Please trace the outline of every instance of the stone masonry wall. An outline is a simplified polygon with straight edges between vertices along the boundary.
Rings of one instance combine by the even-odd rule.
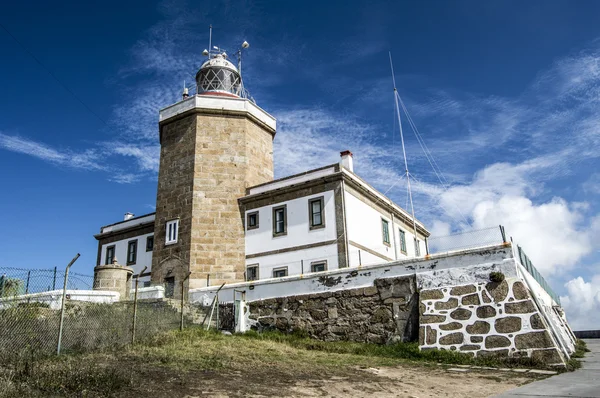
[[[386,343],[398,341],[416,341],[418,336],[418,297],[414,276],[385,279],[376,279],[373,286],[362,288],[297,296],[276,298],[249,302],[249,322],[253,328],[273,328],[285,332],[304,330],[313,338],[328,341],[345,340],[361,342]]]
[[[420,291],[420,315],[419,344],[422,349],[436,348],[471,353],[475,356],[492,355],[515,357],[531,357],[549,364],[563,364],[563,359],[548,331],[548,327],[542,317],[523,282],[516,278],[508,278],[500,283],[475,283],[458,286],[451,286]]]

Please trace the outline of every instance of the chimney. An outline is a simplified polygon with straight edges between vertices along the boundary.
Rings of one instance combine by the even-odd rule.
[[[349,150],[345,150],[345,151],[340,152],[341,159],[340,161],[340,165],[345,168],[351,172],[353,172],[353,154]]]
[[[189,98],[189,92],[187,87],[184,87],[182,97],[183,101],[184,100],[188,98]]]
[[[128,212],[124,214],[124,221],[126,221],[133,218],[135,215],[132,213]]]

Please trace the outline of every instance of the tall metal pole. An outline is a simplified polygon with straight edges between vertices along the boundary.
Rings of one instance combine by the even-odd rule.
[[[191,274],[191,272],[188,272],[188,273],[182,281],[181,284],[181,310],[180,327],[180,331],[183,331],[184,323],[184,299],[185,297],[184,284]]]
[[[391,53],[390,51],[389,55],[393,81],[394,89],[393,88],[394,94],[395,104],[397,117],[399,125],[401,139],[403,155],[404,158],[405,172],[407,179],[407,185],[409,196],[411,208],[412,217],[414,234],[415,250],[415,256],[417,251],[416,245],[418,244],[416,223],[414,209],[409,173],[406,154],[401,121],[398,99],[398,94],[396,86]]]
[[[28,271],[26,285],[25,295],[26,294],[30,293],[29,292],[30,278],[31,271]]]
[[[3,274],[0,278],[0,298],[4,297],[4,293],[6,280],[6,274]]]
[[[80,256],[78,252],[77,254],[71,261],[67,266],[65,271],[63,291],[61,305],[60,318],[59,327],[59,331],[57,345],[57,355],[60,355],[63,328],[64,320],[64,312],[67,286],[69,269]]]
[[[54,273],[53,280],[52,290],[55,290],[56,288],[56,278],[57,272],[57,268],[55,265],[54,269]]]
[[[137,274],[135,278],[134,304],[133,311],[132,333],[132,343],[131,341],[132,347],[135,343],[136,324],[137,312],[137,302],[138,292],[139,276],[145,272],[147,268],[147,266],[142,269],[142,271]]]

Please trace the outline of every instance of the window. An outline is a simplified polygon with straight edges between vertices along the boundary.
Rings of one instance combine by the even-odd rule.
[[[319,272],[326,271],[327,269],[327,262],[326,260],[324,261],[311,262],[311,272]]]
[[[173,244],[177,243],[178,239],[178,231],[179,221],[178,219],[176,220],[168,221],[166,224],[166,232],[165,245]]]
[[[127,259],[127,265],[131,265],[136,263],[137,253],[137,239],[128,242]]]
[[[247,230],[255,229],[259,227],[259,213],[260,212],[256,211],[247,214]]]
[[[144,289],[146,287],[151,287],[151,281],[144,281],[143,284]]]
[[[279,236],[287,234],[287,227],[286,206],[282,206],[273,208],[273,236]]]
[[[286,267],[281,267],[283,268],[279,268],[273,269],[273,277],[275,278],[284,277],[288,275],[288,268]]]
[[[106,248],[106,252],[105,263],[106,265],[111,264],[112,264],[115,258],[115,246],[113,245],[114,246],[109,246]]]
[[[415,240],[415,254],[418,258],[421,254],[420,253],[420,241],[416,239]]]
[[[324,213],[323,209],[324,205],[324,197],[314,199],[310,200],[309,201],[310,230],[325,227],[324,218]]]
[[[164,281],[165,293],[165,297],[168,298],[172,298],[174,297],[175,283],[175,278],[173,277],[166,277]]]
[[[146,251],[152,251],[153,249],[154,241],[154,237],[152,236],[148,236],[146,239]]]
[[[387,220],[383,219],[382,220],[382,227],[383,243],[388,246],[390,245],[389,230],[389,223]]]
[[[400,248],[401,252],[405,254],[407,253],[406,242],[406,235],[404,230],[400,229],[399,230],[400,244]]]
[[[252,265],[248,265],[246,269],[246,281],[251,281],[258,280],[259,278],[259,268],[258,264],[254,264]]]

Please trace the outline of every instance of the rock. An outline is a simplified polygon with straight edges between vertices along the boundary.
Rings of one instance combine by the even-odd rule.
[[[527,290],[523,283],[519,281],[518,281],[514,283],[512,287],[513,295],[517,300],[524,300],[529,298],[529,295]]]
[[[517,332],[521,330],[521,318],[517,317],[507,317],[505,318],[500,318],[495,321],[495,328],[497,332],[502,333],[510,333]]]
[[[493,307],[488,305],[489,306],[482,306],[477,308],[476,313],[479,318],[488,318],[496,316],[496,311]]]
[[[452,333],[442,337],[439,339],[439,343],[443,345],[460,344],[464,341],[464,337],[463,333],[458,332],[456,333]]]
[[[389,308],[385,307],[381,307],[377,308],[371,317],[370,320],[371,323],[386,323],[390,320],[392,319],[392,313]]]
[[[476,321],[474,324],[470,325],[469,324],[466,328],[467,333],[472,334],[485,334],[489,333],[491,327],[489,323],[484,321]]]
[[[481,292],[482,294],[482,299],[484,303],[490,303],[492,301],[490,297],[486,291],[485,290]]]
[[[363,291],[364,296],[368,296],[367,297],[376,295],[378,292],[378,290],[376,286],[371,286],[364,288]]]
[[[483,342],[483,337],[481,336],[471,336],[470,339],[471,342],[474,343],[479,343]]]
[[[420,322],[421,324],[434,323],[441,323],[445,322],[446,318],[444,315],[422,315],[420,318]]]
[[[230,336],[233,334],[231,332],[223,330],[222,332],[221,330],[221,334],[223,335]]]
[[[556,348],[540,350],[534,350],[531,355],[532,359],[537,360],[549,365],[552,364],[563,363],[562,359]]]
[[[517,335],[514,339],[516,348],[520,350],[522,349],[539,348],[543,348],[552,347],[553,345],[552,341],[546,331],[540,331],[538,332],[533,332]]]
[[[508,284],[506,280],[499,283],[490,282],[486,284],[486,288],[492,297],[494,302],[500,302],[506,299],[508,292]]]
[[[336,307],[332,307],[327,309],[328,318],[333,319],[339,318],[338,317],[338,311]]]
[[[480,345],[464,345],[460,347],[461,352],[462,351],[470,351],[482,349]]]
[[[425,326],[420,326],[419,329],[419,345],[422,346],[425,344]]]
[[[427,345],[434,345],[437,341],[437,330],[433,329],[429,326],[426,326],[426,341]]]
[[[449,298],[447,301],[443,302],[436,302],[434,306],[436,310],[446,310],[456,308],[458,305],[458,300],[455,298]]]
[[[468,295],[462,298],[461,304],[464,305],[479,305],[480,303],[479,296],[476,294],[470,294],[472,295]]]
[[[467,320],[471,317],[472,313],[472,312],[466,309],[459,308],[459,309],[454,310],[450,315],[451,319],[462,320]]]
[[[462,324],[457,322],[453,322],[449,323],[440,325],[439,326],[440,329],[445,331],[450,330],[455,330],[460,329],[462,328]]]
[[[476,292],[476,286],[474,285],[464,285],[462,286],[457,286],[452,288],[450,294],[454,296],[459,296]]]
[[[485,346],[487,349],[492,348],[498,348],[507,347],[511,345],[511,341],[507,337],[496,335],[490,335],[492,336],[487,336],[485,339]]]
[[[496,350],[492,351],[482,350],[477,352],[477,356],[480,357],[507,357],[509,353],[509,349],[504,349],[500,350]]]
[[[433,289],[431,290],[423,290],[419,292],[419,296],[420,300],[437,300],[445,298],[443,292],[439,289]]]
[[[536,308],[531,300],[518,302],[510,303],[505,304],[505,310],[507,314],[519,314],[535,312]]]
[[[531,316],[530,321],[531,327],[534,329],[544,329],[545,327],[539,314],[537,313],[536,313]]]

